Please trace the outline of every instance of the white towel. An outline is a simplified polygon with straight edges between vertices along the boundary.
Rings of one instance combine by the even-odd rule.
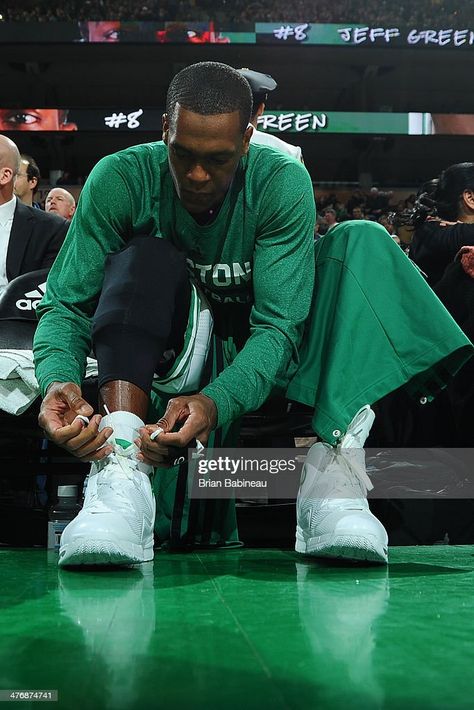
[[[0,349],[0,409],[12,415],[22,415],[39,395],[39,387],[34,372],[33,354],[31,350]],[[91,358],[87,359],[86,377],[97,376],[97,361]]]

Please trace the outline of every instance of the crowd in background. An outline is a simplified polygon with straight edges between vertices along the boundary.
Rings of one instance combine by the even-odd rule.
[[[352,190],[343,187],[337,192],[325,190],[321,191],[315,185],[315,199],[317,211],[317,217],[315,233],[316,238],[325,235],[332,226],[348,220],[357,219],[364,219],[380,222],[394,238],[401,236],[403,245],[403,234],[399,234],[396,225],[398,216],[414,207],[416,197],[415,193],[408,194],[409,190],[383,190],[373,187],[369,190],[356,189]],[[55,182],[55,186],[66,188],[78,199],[81,188],[85,181],[85,177],[73,177],[70,172],[65,171],[59,179]],[[44,208],[44,201],[48,192],[53,186],[46,180],[38,183],[36,190],[37,207]]]
[[[315,231],[315,239],[324,235],[334,226],[344,221],[356,219],[364,219],[379,222],[403,248],[407,245],[406,233],[397,226],[400,222],[398,217],[414,207],[416,199],[415,193],[410,193],[408,189],[384,190],[374,187],[367,190],[346,188],[342,186],[338,191],[320,190],[316,184],[315,189],[315,197],[317,216]],[[63,188],[77,200],[86,177],[77,177],[66,171],[62,171],[61,176],[52,183],[49,179],[40,180],[39,168],[33,158],[26,156],[30,162],[29,171],[32,164],[35,168],[36,182],[32,186],[35,206],[44,209],[47,196],[52,187]]]
[[[393,191],[383,191],[373,186],[369,191],[357,189],[350,193],[316,193],[316,201],[317,209],[316,238],[324,235],[334,226],[345,221],[355,219],[366,219],[379,222],[391,235],[399,243],[403,243],[403,234],[399,235],[394,225],[397,221],[396,217],[406,211],[413,208],[416,198],[414,192],[401,200]]]
[[[407,25],[419,28],[469,28],[472,21],[471,3],[460,4],[450,0],[420,0],[416,3],[406,2],[397,5],[388,0],[341,0],[337,3],[327,0],[256,0],[249,2],[245,0],[223,0],[217,4],[214,0],[142,0],[141,4],[133,0],[65,0],[59,4],[53,4],[46,0],[25,0],[16,3],[10,2],[0,10],[3,21],[73,21],[82,20],[161,21],[186,20],[203,21],[213,19],[221,23],[286,22],[331,23],[355,23],[372,26],[395,27]]]
[[[410,190],[383,190],[373,187],[369,190],[356,189],[352,190],[343,187],[337,192],[325,190],[321,191],[315,185],[315,196],[317,215],[315,238],[319,238],[327,233],[331,227],[348,220],[357,219],[364,219],[380,222],[397,242],[401,236],[401,246],[404,246],[404,233],[395,226],[398,222],[397,217],[414,207],[416,197],[415,193],[408,194]],[[70,172],[65,171],[61,177],[55,182],[55,186],[67,188],[77,200],[80,193],[81,187],[85,181],[86,177],[74,178]],[[38,207],[44,208],[44,200],[52,186],[47,180],[39,183],[35,192]]]

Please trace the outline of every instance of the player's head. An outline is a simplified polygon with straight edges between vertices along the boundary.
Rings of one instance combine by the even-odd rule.
[[[474,216],[474,163],[470,162],[465,162],[452,165],[445,170],[440,174],[434,197],[438,216],[449,221],[454,221],[459,219],[463,221]]]
[[[241,157],[247,152],[252,129],[248,127],[252,105],[251,91],[247,81],[234,69],[224,64],[213,62],[203,62],[186,67],[173,78],[168,91],[165,114],[163,118],[163,139],[169,149],[169,159],[170,169],[178,196],[186,209],[193,214],[205,213],[221,203],[232,182]]]
[[[239,111],[241,132],[243,136],[248,125],[252,110],[252,99],[248,84],[236,70],[226,64],[215,62],[201,62],[187,67],[178,73],[171,82],[168,90],[166,104],[166,111],[170,125],[176,120],[177,108],[179,106],[202,116],[212,116]]]

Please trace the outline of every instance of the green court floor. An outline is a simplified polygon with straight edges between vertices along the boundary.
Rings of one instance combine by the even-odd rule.
[[[57,690],[59,700],[45,705],[63,710],[177,708],[253,710],[257,708],[346,709],[392,708],[449,710],[474,707],[474,547],[470,546],[391,547],[389,568],[353,566],[313,561],[290,551],[244,549],[183,554],[157,553],[155,561],[133,569],[70,571],[57,569],[55,555],[42,550],[0,549],[1,590],[0,639],[0,689]],[[18,702],[15,706],[38,707],[38,703]]]

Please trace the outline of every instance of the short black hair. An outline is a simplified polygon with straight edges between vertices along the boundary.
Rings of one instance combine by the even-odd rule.
[[[41,177],[39,168],[35,160],[32,156],[25,154],[21,154],[20,159],[25,162],[27,162],[27,166],[26,170],[27,178],[29,181],[35,178],[37,179],[37,186]],[[36,186],[33,192],[36,192],[37,187]]]
[[[188,110],[201,115],[216,115],[239,111],[241,132],[244,133],[249,123],[252,112],[252,94],[247,80],[235,69],[225,64],[217,62],[201,62],[189,66],[181,71],[172,79],[167,93],[166,110],[170,124],[175,118],[176,103]]]

